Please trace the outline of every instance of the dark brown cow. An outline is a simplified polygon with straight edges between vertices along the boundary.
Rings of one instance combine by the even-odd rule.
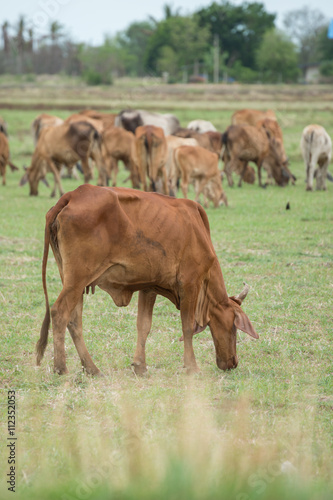
[[[166,297],[180,310],[184,343],[184,365],[189,372],[198,371],[192,343],[193,335],[209,326],[215,346],[217,367],[224,370],[237,367],[238,361],[236,350],[236,329],[240,329],[255,338],[259,338],[250,321],[240,306],[247,293],[248,287],[237,297],[228,297],[219,263],[211,241],[208,218],[203,208],[193,201],[173,198],[155,193],[147,193],[129,189],[100,187],[83,185],[73,191],[65,194],[47,214],[46,221],[42,275],[46,306],[46,312],[37,346],[37,365],[41,362],[47,343],[50,320],[50,312],[46,281],[46,268],[50,243],[56,260],[63,283],[62,291],[51,309],[54,347],[54,371],[60,374],[67,373],[64,340],[67,326],[72,337],[83,366],[88,374],[100,374],[99,370],[93,362],[83,340],[82,329],[83,294],[90,289],[94,292],[96,285],[109,294],[117,306],[128,306],[134,292],[139,291],[137,326],[138,333],[137,344],[133,362],[135,372],[139,374],[146,372],[145,343],[151,328],[153,308],[157,294]]]
[[[283,166],[282,158],[276,148],[269,133],[261,127],[256,127],[248,125],[231,125],[223,135],[223,141],[226,147],[225,152],[225,165],[224,170],[227,176],[229,185],[233,186],[232,175],[232,170],[240,175],[239,186],[241,186],[243,177],[249,161],[256,163],[258,170],[259,185],[262,186],[261,169],[264,161],[269,164],[273,176],[277,184],[284,187],[288,182],[291,175],[287,169]]]
[[[138,166],[140,176],[144,191],[151,190],[156,191],[156,182],[159,176],[162,178],[164,194],[169,194],[169,190],[167,174],[165,166],[167,158],[167,145],[164,133],[162,128],[150,125],[138,127],[135,132],[136,142],[136,155],[135,162]],[[150,183],[149,189],[147,186],[147,176]]]
[[[99,166],[101,162],[100,151],[100,136],[94,127],[90,124],[86,122],[78,122],[70,124],[64,124],[54,127],[46,128],[42,130],[32,158],[31,166],[27,170],[21,180],[20,185],[24,185],[28,181],[30,185],[30,195],[38,196],[38,185],[40,180],[45,181],[47,171],[53,172],[55,183],[51,196],[55,196],[57,186],[61,196],[64,192],[61,184],[60,171],[63,164],[70,169],[80,160],[84,173],[85,183],[92,179],[92,173],[87,159],[92,158]]]
[[[9,165],[12,171],[18,170],[18,169],[9,159],[9,145],[7,137],[5,133],[1,131],[0,132],[0,175],[2,178],[2,184],[6,186],[6,168],[7,164]]]

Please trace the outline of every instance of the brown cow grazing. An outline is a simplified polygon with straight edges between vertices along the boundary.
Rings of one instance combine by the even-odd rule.
[[[38,185],[40,180],[45,181],[47,171],[53,172],[55,183],[51,196],[55,196],[57,186],[61,196],[64,192],[61,184],[60,175],[62,164],[71,169],[79,160],[81,162],[84,174],[85,182],[88,182],[92,177],[88,159],[91,158],[99,165],[101,164],[100,151],[100,136],[93,126],[85,122],[77,122],[72,124],[64,124],[54,127],[46,128],[42,130],[32,158],[31,166],[27,170],[20,183],[22,185],[29,181],[30,187],[30,195],[38,195]]]
[[[6,168],[7,164],[9,165],[12,171],[18,170],[18,169],[9,159],[9,145],[7,137],[5,133],[1,131],[0,132],[0,175],[2,178],[2,185],[6,185]]]
[[[218,155],[198,146],[180,146],[174,150],[174,158],[176,166],[180,174],[181,182],[181,187],[184,198],[187,198],[188,187],[189,183],[193,182],[195,186],[195,200],[198,201],[201,193],[213,202],[214,206],[217,207],[223,203],[227,206],[227,199],[222,187],[221,176],[218,167]]]
[[[151,328],[153,309],[157,294],[166,297],[180,310],[184,343],[184,365],[188,372],[198,371],[192,343],[193,335],[202,331],[209,325],[215,346],[217,367],[224,370],[237,367],[236,341],[237,327],[257,340],[258,336],[249,319],[240,306],[248,291],[248,286],[236,297],[228,297],[219,263],[211,241],[208,218],[203,208],[193,201],[175,198],[123,188],[112,188],[84,185],[66,194],[46,214],[46,221],[42,275],[46,306],[46,312],[37,346],[37,365],[40,365],[47,344],[50,321],[52,316],[54,351],[54,371],[59,374],[67,373],[64,339],[67,326],[87,374],[98,375],[100,371],[93,362],[85,345],[82,332],[83,293],[98,286],[109,294],[118,307],[128,306],[134,292],[139,291],[137,325],[138,337],[133,363],[136,374],[143,374],[147,369],[145,355],[146,340]],[[63,285],[62,291],[50,311],[46,281],[46,270],[50,243],[59,269]]]
[[[136,154],[135,150],[136,146],[136,141],[133,133],[129,132],[122,128],[118,127],[109,127],[103,132],[102,137],[101,151],[102,155],[102,162],[105,169],[106,179],[102,179],[102,183],[97,183],[100,185],[107,185],[107,178],[112,178],[112,185],[116,186],[119,160],[123,161],[125,168],[129,170],[133,188],[140,188],[140,181],[137,164],[135,162]]]
[[[168,180],[165,165],[167,157],[167,145],[163,130],[162,128],[149,125],[145,126],[140,126],[135,130],[136,144],[136,162],[138,166],[140,176],[144,191],[147,191],[147,176],[150,182],[149,190],[156,191],[156,182],[159,176],[162,178],[163,188],[163,194],[169,194]]]
[[[274,141],[272,141],[270,133],[261,127],[256,127],[248,125],[231,125],[223,135],[223,141],[226,147],[225,152],[225,158],[226,160],[224,170],[227,176],[229,185],[233,186],[232,171],[234,171],[240,175],[239,186],[242,185],[243,176],[247,168],[248,162],[252,161],[257,165],[258,173],[259,185],[262,186],[261,169],[265,160],[269,166],[276,183],[281,186],[285,186],[288,182],[291,175],[283,165],[281,156],[275,147]]]
[[[36,145],[41,132],[44,128],[57,126],[63,124],[64,120],[56,116],[51,115],[43,113],[36,117],[31,126],[31,129],[34,141],[35,147]]]
[[[250,125],[255,126],[258,121],[268,118],[268,119],[277,121],[276,115],[273,110],[262,111],[253,109],[243,109],[235,112],[232,116],[231,121],[232,125]]]

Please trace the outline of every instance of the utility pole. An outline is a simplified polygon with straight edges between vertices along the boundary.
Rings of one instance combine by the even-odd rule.
[[[219,36],[220,35],[216,34],[214,36],[214,83],[219,83]]]

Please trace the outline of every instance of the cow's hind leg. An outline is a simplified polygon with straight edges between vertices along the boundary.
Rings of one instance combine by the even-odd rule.
[[[87,374],[92,375],[99,375],[102,373],[100,371],[93,362],[91,357],[87,349],[83,338],[82,327],[82,321],[83,299],[83,293],[72,314],[70,320],[67,326],[81,360],[82,365],[87,373]]]
[[[59,374],[64,374],[68,372],[66,365],[65,346],[65,336],[66,328],[71,318],[71,316],[82,295],[84,286],[66,289],[65,286],[51,309],[54,349],[54,371]]]
[[[317,171],[316,182],[316,189],[319,190],[326,190],[326,183],[327,173],[329,162],[328,158],[323,161],[318,161],[319,166]]]
[[[137,339],[137,344],[132,365],[136,374],[141,375],[147,371],[145,356],[145,346],[147,338],[151,328],[153,308],[156,300],[156,293],[149,291],[140,291],[138,301],[137,331],[138,334]]]

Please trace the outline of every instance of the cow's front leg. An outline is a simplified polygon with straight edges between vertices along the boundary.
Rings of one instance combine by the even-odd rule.
[[[141,290],[139,291],[137,325],[137,344],[132,365],[136,374],[139,375],[143,375],[147,370],[145,355],[145,347],[147,338],[151,328],[153,308],[156,300],[156,292]]]
[[[186,369],[188,374],[195,373],[200,371],[195,358],[193,347],[193,329],[195,314],[194,308],[192,303],[185,303],[181,304],[181,314],[182,326],[184,345],[184,366]]]
[[[70,320],[67,326],[72,338],[80,358],[83,366],[87,374],[92,375],[101,375],[100,371],[93,362],[91,357],[87,349],[83,338],[82,325],[83,296],[82,295],[77,305],[72,313]]]

